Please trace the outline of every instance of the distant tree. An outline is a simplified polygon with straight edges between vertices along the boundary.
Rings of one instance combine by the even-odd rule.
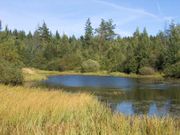
[[[57,30],[55,36],[58,41],[60,39],[60,35],[58,31]]]
[[[134,49],[132,45],[128,45],[126,53],[126,59],[122,65],[123,66],[123,70],[124,72],[129,74],[130,73],[136,73],[137,71],[137,64],[136,59],[134,55]]]
[[[30,30],[28,34],[27,33],[27,38],[30,39],[32,39],[33,35],[32,37],[32,34]]]
[[[114,31],[114,30],[116,26],[115,23],[114,25],[112,20],[113,19],[111,19],[107,21],[106,21],[103,19],[102,18],[100,26],[98,26],[100,27],[96,29],[96,33],[97,32],[99,37],[100,37],[101,40],[107,40],[114,39],[112,38],[116,35]]]
[[[143,32],[143,33],[139,35],[137,35],[138,37],[137,36],[138,40],[138,44],[137,42],[136,48],[134,54],[135,60],[136,58],[137,68],[136,73],[139,73],[140,68],[141,68],[147,65],[148,64],[149,56],[149,52],[148,48],[150,44],[149,38],[147,32],[145,28]]]
[[[167,57],[167,63],[165,64],[170,65],[177,63],[179,60],[180,62],[180,25],[176,25],[173,23],[168,27],[170,28],[166,31],[166,35],[168,40],[167,42],[168,42],[166,57]]]
[[[149,35],[145,28],[144,28],[143,32],[140,32],[138,27],[132,36],[126,37],[120,37],[114,38],[116,35],[115,30],[115,26],[112,20],[107,20],[102,19],[100,25],[95,31],[96,36],[94,33],[94,29],[92,28],[90,19],[87,19],[85,27],[85,35],[78,38],[74,36],[67,36],[66,34],[60,35],[57,30],[56,33],[52,33],[47,26],[45,22],[33,33],[29,32],[27,35],[24,31],[13,30],[12,32],[6,25],[5,30],[0,32],[0,59],[4,60],[5,64],[8,63],[12,63],[13,67],[16,66],[25,66],[32,67],[49,70],[73,70],[82,71],[94,69],[94,67],[100,68],[102,70],[106,70],[110,72],[117,71],[129,73],[148,74],[152,73],[152,71],[156,71],[164,72],[168,76],[177,77],[177,74],[179,74],[180,50],[180,25],[172,23],[166,31],[161,32],[154,36]],[[7,64],[10,68],[11,65]],[[82,65],[84,66],[82,69]]]
[[[89,45],[91,40],[92,40],[93,36],[93,28],[92,28],[90,19],[89,17],[85,25],[85,37],[84,35],[85,38],[84,39],[86,44]]]
[[[152,49],[151,47],[152,52],[150,56],[150,63],[152,66],[153,67],[157,70],[160,71],[164,70],[166,62],[166,38],[164,33],[162,32],[160,32],[157,34],[158,35],[153,38],[155,39],[151,39],[152,44],[151,45]]]
[[[51,38],[50,32],[48,27],[47,26],[45,22],[44,21],[43,25],[38,28],[38,31],[37,31],[40,37],[40,39],[41,41],[46,43],[50,42]]]

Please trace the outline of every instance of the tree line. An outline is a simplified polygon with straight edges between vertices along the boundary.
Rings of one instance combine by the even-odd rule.
[[[180,25],[178,24],[171,23],[168,28],[154,36],[148,34],[146,27],[142,32],[137,28],[133,35],[128,37],[121,37],[115,32],[116,26],[111,19],[107,20],[102,19],[98,28],[93,28],[90,19],[88,19],[85,24],[85,31],[84,35],[78,38],[74,36],[67,36],[66,34],[60,35],[58,31],[54,34],[52,34],[45,22],[33,32],[25,33],[25,31],[11,30],[7,27],[2,31],[0,31],[0,77],[0,82],[4,81],[6,77],[17,80],[21,75],[14,76],[9,74],[15,70],[24,67],[31,67],[48,70],[57,70],[59,71],[72,70],[84,72],[94,72],[100,70],[112,72],[118,72],[133,73],[145,75],[153,74],[155,72],[162,72],[167,76],[179,78],[180,76]],[[9,76],[6,74],[8,69]],[[20,74],[19,69],[17,73]],[[19,79],[20,83],[21,79]]]

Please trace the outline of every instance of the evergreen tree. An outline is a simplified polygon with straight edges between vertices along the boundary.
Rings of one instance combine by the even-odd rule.
[[[60,35],[58,31],[57,30],[55,36],[58,41],[60,39]]]
[[[42,26],[38,28],[38,31],[37,31],[39,35],[41,41],[46,43],[50,42],[51,38],[49,29],[46,24],[45,21]]]
[[[99,26],[96,30],[97,36],[93,36],[93,29],[89,18],[86,23],[85,30],[85,35],[78,38],[74,36],[60,35],[58,31],[53,34],[49,29],[45,23],[34,32],[33,34],[30,32],[26,35],[24,31],[13,30],[12,33],[6,25],[5,30],[0,32],[0,59],[6,62],[3,63],[17,63],[14,65],[23,65],[21,64],[23,61],[24,66],[33,67],[42,69],[53,70],[80,70],[83,61],[86,61],[90,59],[99,63],[101,68],[101,70],[126,72],[127,73],[141,73],[146,70],[153,71],[152,67],[156,70],[165,72],[167,76],[178,77],[179,75],[180,49],[180,25],[171,24],[169,28],[165,31],[160,33],[155,36],[149,36],[145,28],[141,33],[138,28],[137,28],[132,37],[122,37],[114,38],[115,34],[115,26],[112,20],[105,21],[103,18]]]
[[[92,29],[90,18],[88,18],[88,19],[85,26],[85,37],[84,35],[85,38],[84,39],[86,44],[89,45],[91,40],[92,40],[93,36],[93,27]]]
[[[137,40],[137,44],[135,48],[134,54],[135,60],[136,58],[137,68],[136,73],[139,73],[140,68],[142,68],[142,67],[147,65],[148,63],[149,53],[147,52],[149,52],[148,48],[150,44],[149,42],[149,38],[147,33],[145,28],[143,32],[144,33],[139,34],[135,33],[134,36],[135,34],[135,40]]]
[[[107,21],[106,22],[103,18],[101,21],[100,27],[99,25],[99,28],[96,29],[96,33],[97,32],[99,37],[100,37],[101,40],[107,40],[114,39],[112,38],[116,35],[114,31],[116,25],[114,25],[112,19],[111,19]]]
[[[177,63],[179,60],[180,62],[180,25],[175,25],[173,22],[170,26],[169,31],[168,29],[169,33],[165,33],[167,34],[168,42],[168,46],[166,55],[167,57],[167,65],[171,65]]]

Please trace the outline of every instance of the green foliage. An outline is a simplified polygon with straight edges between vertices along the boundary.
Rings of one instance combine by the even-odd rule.
[[[137,65],[136,73],[139,73],[139,70],[143,67],[148,64],[149,56],[149,47],[148,49],[149,45],[149,41],[150,43],[147,32],[146,33],[146,29],[144,29],[143,33],[142,33],[136,37],[134,38],[138,38],[133,40],[137,40],[137,46],[136,46],[134,51],[134,55]]]
[[[153,75],[155,72],[153,68],[149,67],[142,67],[141,69],[140,67],[139,74],[144,75]]]
[[[0,58],[1,63],[0,61],[0,83],[9,84],[15,85],[22,84],[23,82],[23,77],[21,69],[14,64],[11,63],[5,60],[1,59]]]
[[[169,77],[180,78],[180,62],[177,63],[170,66],[167,66],[167,67],[164,72],[165,74],[165,76]]]
[[[76,52],[77,53],[66,55],[61,59],[60,60],[59,67],[59,71],[72,70],[80,70],[82,59],[80,54]]]
[[[9,34],[8,30],[7,28],[5,32],[0,32],[0,83],[16,85],[18,84],[22,84],[23,82],[23,77],[21,71],[21,66],[23,65],[20,58],[19,53],[18,51],[21,44],[18,43],[17,40],[13,39],[15,38]],[[14,34],[17,34],[15,30]]]
[[[85,41],[87,45],[89,45],[91,40],[92,40],[93,36],[93,28],[92,28],[90,19],[88,17],[88,19],[85,26]]]
[[[107,21],[106,22],[103,18],[101,21],[100,27],[99,25],[99,28],[96,29],[96,33],[97,32],[99,37],[100,37],[101,40],[105,40],[112,39],[114,38],[112,37],[116,35],[114,31],[116,25],[113,24],[113,20],[111,19]]]
[[[58,58],[57,60],[53,60],[47,63],[46,65],[46,69],[52,71],[61,71],[60,66],[60,61]]]
[[[131,73],[136,73],[137,71],[137,65],[136,61],[134,57],[133,57],[129,59],[124,63],[123,68],[123,72],[128,73],[128,74]]]
[[[99,62],[99,67],[101,67],[101,70],[105,70],[109,72],[120,72],[141,74],[141,70],[145,67],[152,67],[154,70],[162,72],[169,65],[174,65],[180,61],[180,25],[171,24],[168,29],[163,32],[161,32],[155,36],[149,36],[145,28],[142,33],[138,28],[131,37],[116,37],[115,29],[115,25],[112,20],[106,20],[102,19],[100,24],[98,28],[92,28],[90,19],[88,19],[85,25],[85,34],[79,38],[77,38],[74,36],[67,36],[66,34],[60,35],[58,31],[54,34],[52,34],[45,22],[33,33],[29,32],[27,35],[24,31],[13,30],[9,30],[7,26],[5,30],[0,32],[0,58],[5,60],[16,65],[23,65],[27,67],[33,67],[41,69],[52,70],[57,70],[62,71],[67,70],[71,70],[82,71],[82,63],[85,60],[91,59]],[[92,68],[90,63],[88,66]]]
[[[90,59],[88,60],[83,62],[81,66],[81,71],[84,72],[95,72],[99,70],[100,68],[100,66],[98,62]]]

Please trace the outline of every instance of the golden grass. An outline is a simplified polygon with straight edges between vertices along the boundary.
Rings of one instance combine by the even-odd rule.
[[[23,73],[25,82],[32,81],[37,81],[44,80],[48,77],[46,76],[53,75],[57,75],[61,73],[57,71],[50,71],[40,70],[33,68],[24,68],[22,69]]]
[[[36,88],[15,87],[0,85],[0,135],[178,135],[180,132],[180,123],[179,119],[168,118],[155,118],[157,117],[150,118],[146,116],[138,116],[128,117],[118,114],[113,114],[110,110],[100,103],[99,103],[95,97],[84,93],[74,94],[67,93],[59,91],[48,91],[44,89]]]

